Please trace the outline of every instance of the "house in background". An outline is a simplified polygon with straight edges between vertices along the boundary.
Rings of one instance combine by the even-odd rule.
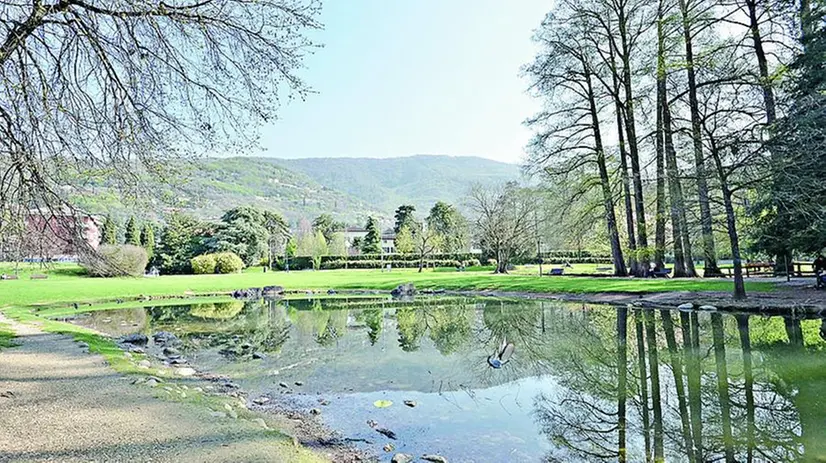
[[[29,211],[24,220],[24,236],[10,237],[3,250],[6,258],[18,258],[28,260],[75,260],[86,251],[97,249],[101,240],[101,228],[99,220],[93,216],[75,214],[70,211],[43,211],[36,209]]]
[[[347,245],[349,255],[358,255],[362,252],[354,244],[355,242],[363,240],[367,234],[367,230],[363,227],[346,227],[344,233],[345,241]],[[381,241],[381,246],[383,254],[393,254],[396,252],[395,245],[395,241],[396,235],[392,229],[387,229],[382,232]]]

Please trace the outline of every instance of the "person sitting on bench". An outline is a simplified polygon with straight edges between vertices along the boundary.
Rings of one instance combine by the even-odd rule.
[[[821,253],[815,260],[813,264],[815,276],[816,276],[816,288],[823,288],[825,283],[824,282],[824,276],[826,276],[826,257]]]

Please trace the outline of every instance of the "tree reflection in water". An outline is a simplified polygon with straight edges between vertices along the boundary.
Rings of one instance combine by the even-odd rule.
[[[460,298],[425,298],[408,301],[381,299],[222,302],[94,314],[87,317],[89,324],[139,326],[145,331],[171,330],[193,347],[217,347],[235,360],[247,361],[253,352],[279,352],[293,363],[311,356],[320,369],[337,365],[348,372],[359,373],[367,390],[386,387],[382,375],[388,374],[417,391],[468,393],[503,385],[503,393],[519,395],[520,380],[530,378],[545,385],[526,403],[549,446],[547,461],[817,461],[826,460],[826,342],[820,337],[823,320],[794,317],[767,317],[739,314],[657,311],[633,307],[600,307],[532,301]],[[500,369],[489,368],[487,358],[502,345],[503,339],[515,346],[512,358]],[[385,363],[379,354],[394,351]]]
[[[680,312],[680,331],[674,324],[675,312],[634,309],[631,321],[626,307],[610,311],[603,308],[598,311],[582,310],[582,318],[572,318],[554,344],[555,352],[548,355],[549,371],[564,387],[561,393],[540,395],[535,401],[535,416],[543,432],[556,447],[546,455],[546,461],[596,460],[621,461],[822,461],[826,456],[826,352],[821,351],[826,345],[819,336],[820,320],[809,320],[755,317],[743,314],[733,315]],[[614,319],[614,324],[605,323],[606,316]],[[626,349],[629,342],[638,349]]]

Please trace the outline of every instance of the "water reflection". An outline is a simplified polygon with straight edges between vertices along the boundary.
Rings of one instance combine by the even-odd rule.
[[[358,437],[373,409],[359,406],[378,397],[415,398],[421,403],[415,414],[396,408],[383,413],[395,413],[403,447],[416,451],[437,449],[458,460],[495,461],[826,461],[826,345],[820,336],[821,320],[578,305],[512,300],[436,298],[402,302],[383,299],[229,302],[97,312],[76,321],[109,333],[173,331],[184,341],[191,357],[210,370],[238,378],[248,390],[266,392],[283,380],[307,382],[304,392],[350,397],[324,416],[349,436]],[[491,368],[491,358],[500,360],[499,368]],[[405,436],[405,427],[417,430]]]

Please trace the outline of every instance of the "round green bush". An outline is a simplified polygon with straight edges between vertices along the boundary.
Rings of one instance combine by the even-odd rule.
[[[85,259],[83,265],[90,276],[101,277],[132,276],[141,276],[144,272],[149,259],[146,250],[140,247],[131,245],[102,245],[94,254]]]
[[[215,253],[215,271],[220,274],[240,273],[245,266],[243,260],[236,254],[231,252]]]
[[[216,269],[216,259],[214,254],[204,254],[191,259],[190,263],[194,274],[211,274],[215,273]]]

